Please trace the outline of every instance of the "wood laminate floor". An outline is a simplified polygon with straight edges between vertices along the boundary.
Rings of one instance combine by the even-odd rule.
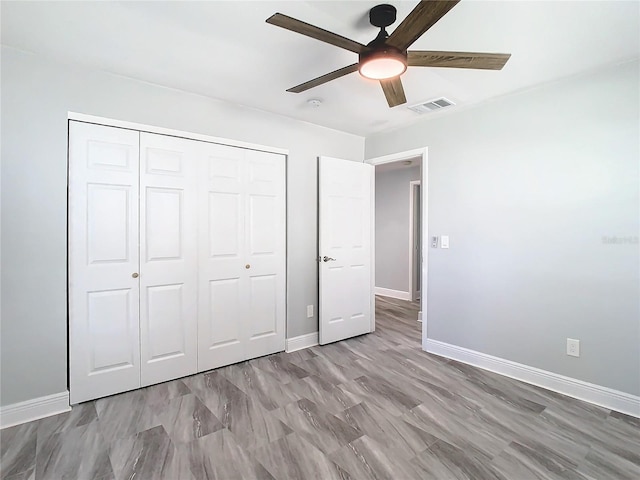
[[[377,332],[326,346],[290,353],[276,354],[189,377],[75,406],[71,412],[3,430],[0,434],[2,479],[171,479],[324,479],[467,479],[471,480],[586,479],[640,479],[640,420],[421,351],[417,306],[408,302],[377,297]]]

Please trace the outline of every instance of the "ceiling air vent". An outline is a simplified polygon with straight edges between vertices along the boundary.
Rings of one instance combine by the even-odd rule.
[[[422,114],[438,110],[455,104],[451,101],[443,97],[441,98],[432,100],[412,106],[406,107],[419,114]]]

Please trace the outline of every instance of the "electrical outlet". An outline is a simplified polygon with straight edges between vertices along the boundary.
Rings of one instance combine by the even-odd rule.
[[[567,355],[577,357],[581,356],[580,355],[580,344],[579,340],[575,339],[567,338]]]
[[[307,308],[307,318],[312,318],[313,316],[314,306],[312,305],[308,305]]]

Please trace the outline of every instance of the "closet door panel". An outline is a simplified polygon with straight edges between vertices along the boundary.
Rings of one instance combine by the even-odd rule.
[[[250,335],[249,340],[252,341],[279,334],[277,321],[278,317],[277,280],[277,275],[251,275],[249,283],[248,302],[249,310],[248,314],[249,328]]]
[[[256,151],[247,151],[246,201],[244,218],[246,233],[244,248],[246,261],[251,267],[245,271],[248,277],[247,298],[248,311],[245,321],[248,332],[247,347],[248,359],[284,350],[285,344],[285,297],[286,293],[285,196],[285,156],[276,154]]]
[[[179,358],[183,359],[188,353],[187,336],[189,329],[185,327],[184,312],[185,308],[184,303],[185,298],[184,289],[184,284],[167,284],[156,286],[147,286],[146,291],[146,322],[145,329],[149,338],[146,341],[148,350],[146,354],[148,363]],[[147,383],[148,379],[143,379],[143,383]]]
[[[146,133],[141,133],[140,154],[141,161],[140,176],[140,281],[141,381],[144,386],[195,373],[197,369],[197,288],[197,142],[178,138]]]
[[[69,125],[69,347],[70,399],[73,404],[140,387],[138,311],[139,296],[138,281],[131,275],[138,271],[138,164],[139,132],[72,121]]]
[[[245,331],[242,323],[246,310],[244,295],[246,289],[245,266],[243,255],[245,229],[244,222],[245,201],[244,196],[244,163],[245,153],[244,149],[200,142],[202,160],[200,165],[199,204],[203,207],[200,212],[199,260],[198,355],[198,370],[203,371],[245,360]]]
[[[130,213],[131,191],[131,185],[109,185],[90,183],[87,186],[87,252],[89,265],[125,263],[129,260],[130,249],[129,240],[131,233],[128,218]]]
[[[249,229],[248,236],[249,242],[248,249],[248,253],[251,257],[276,255],[278,248],[278,240],[277,235],[274,235],[274,227],[280,222],[278,207],[278,199],[277,195],[250,194],[249,199],[248,212],[248,225]]]
[[[242,213],[241,208],[242,200],[239,193],[212,191],[208,191],[208,214],[207,218],[209,258],[218,261],[223,261],[227,258],[231,262],[237,262],[240,258],[240,239],[242,232]]]
[[[184,188],[161,188],[146,186],[145,224],[141,226],[145,231],[145,259],[147,263],[171,260],[178,261],[184,261],[183,240],[183,225],[185,213],[185,193]]]
[[[243,306],[241,292],[241,278],[225,278],[218,280],[209,280],[209,303],[208,308],[205,312],[207,320],[207,327],[208,337],[204,342],[210,350],[220,350],[235,345],[239,345],[242,339],[242,325],[238,320],[242,316]]]
[[[132,289],[125,289],[103,290],[88,292],[87,297],[88,304],[87,321],[89,327],[90,363],[90,375],[109,370],[115,370],[133,367],[137,362],[133,356],[135,352],[131,345],[120,340],[128,337],[131,329],[138,329],[135,314],[137,309],[132,304]]]

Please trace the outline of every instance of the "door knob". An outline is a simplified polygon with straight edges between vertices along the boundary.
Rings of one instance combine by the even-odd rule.
[[[333,261],[337,260],[336,259],[326,256],[324,256],[323,259],[324,262]]]
[[[137,273],[133,273],[132,276],[132,278],[138,278],[139,274]]]

